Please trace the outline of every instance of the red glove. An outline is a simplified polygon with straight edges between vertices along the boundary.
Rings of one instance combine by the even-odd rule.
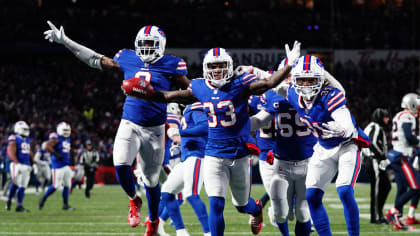
[[[273,165],[274,159],[274,155],[272,151],[271,150],[267,153],[266,162],[267,163],[271,165]]]
[[[370,142],[369,141],[364,139],[360,136],[356,137],[358,138],[353,138],[353,140],[356,144],[358,147],[363,148],[368,148],[370,146]]]
[[[253,155],[259,155],[261,151],[260,150],[255,144],[251,143],[247,143],[245,144],[249,152]]]

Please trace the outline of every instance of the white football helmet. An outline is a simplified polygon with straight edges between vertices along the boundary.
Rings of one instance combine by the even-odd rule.
[[[57,134],[61,136],[66,138],[70,137],[71,133],[71,129],[70,125],[66,122],[62,121],[64,122],[60,122],[57,126],[57,129],[56,130]]]
[[[285,57],[280,63],[278,66],[277,70],[281,70],[282,69],[287,65],[288,61],[287,57],[286,59]]]
[[[178,116],[182,116],[181,108],[180,107],[178,103],[168,103],[167,106],[167,113],[171,113],[176,115]]]
[[[291,72],[292,76],[292,83],[295,89],[296,93],[308,99],[310,99],[317,95],[320,91],[324,82],[324,67],[321,61],[317,57],[310,55],[306,55],[301,57],[300,57],[294,66]],[[304,84],[304,82],[299,80],[304,78],[313,78],[316,80],[310,84]]]
[[[137,34],[134,45],[135,45],[135,49],[136,53],[144,62],[149,63],[153,62],[162,57],[164,54],[166,42],[166,38],[165,34],[161,29],[156,26],[148,25],[141,28]]]
[[[233,75],[233,61],[227,50],[223,48],[211,48],[206,54],[203,60],[203,74],[204,78],[208,80],[210,83],[212,85],[219,88],[229,82]],[[213,64],[217,63],[224,63],[223,68],[213,68]]]
[[[420,96],[414,93],[409,93],[405,95],[404,95],[403,99],[402,97],[401,107],[409,109],[413,114],[417,115],[418,111],[418,106],[420,106]]]
[[[24,121],[19,121],[15,123],[14,128],[14,133],[21,136],[26,137],[28,137],[30,133],[30,130],[28,124]]]

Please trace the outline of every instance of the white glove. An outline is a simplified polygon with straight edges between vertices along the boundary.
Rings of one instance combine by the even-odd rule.
[[[252,73],[253,69],[253,66],[247,66],[242,65],[238,66],[235,70],[234,73],[236,76],[239,76],[245,73]]]
[[[48,21],[47,22],[51,29],[44,32],[45,38],[47,40],[51,42],[51,43],[55,42],[60,44],[64,44],[66,39],[67,39],[67,36],[65,35],[63,26],[60,26],[60,27],[59,31],[54,24],[52,22]]]
[[[292,50],[289,49],[289,45],[287,44],[285,44],[286,57],[288,58],[288,63],[286,63],[290,66],[293,66],[298,59],[299,59],[300,55],[300,49],[301,43],[297,41],[295,41],[293,46]]]
[[[383,171],[385,171],[387,167],[390,163],[391,162],[387,159],[383,160],[382,159],[379,163],[379,169]]]
[[[340,126],[337,122],[331,121],[329,122],[321,124],[322,138],[326,139],[338,137],[344,137],[345,133],[345,132],[344,128]]]
[[[172,158],[174,156],[180,154],[181,150],[181,149],[180,145],[172,145],[170,148],[170,154]]]

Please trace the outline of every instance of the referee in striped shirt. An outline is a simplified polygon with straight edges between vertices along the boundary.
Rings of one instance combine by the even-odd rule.
[[[363,148],[364,163],[366,172],[370,178],[371,185],[371,189],[370,224],[388,224],[388,221],[384,218],[383,209],[387,196],[391,189],[391,184],[386,170],[380,169],[379,164],[381,161],[386,159],[387,147],[387,139],[385,134],[384,127],[388,125],[390,118],[389,112],[385,109],[381,108],[376,108],[372,115],[372,120],[364,130],[364,132],[368,135],[372,142],[369,148]]]
[[[95,180],[95,174],[100,158],[99,152],[94,149],[91,141],[87,140],[85,144],[86,145],[86,149],[84,151],[81,155],[80,160],[80,164],[84,166],[85,173],[86,179],[86,185],[85,194],[86,198],[90,198],[90,192],[93,187]]]

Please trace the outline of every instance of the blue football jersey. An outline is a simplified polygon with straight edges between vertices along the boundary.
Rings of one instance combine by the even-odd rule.
[[[16,144],[16,154],[18,163],[27,165],[31,165],[30,160],[30,139],[27,137],[23,137],[19,135],[10,135],[8,139],[8,142],[15,142]]]
[[[170,149],[172,145],[173,141],[172,139],[168,138],[167,137],[165,145],[164,164],[169,164],[169,160],[172,159],[174,159],[180,157],[180,154],[179,154],[172,156],[170,154]],[[168,124],[172,123],[178,125],[176,126],[181,127],[181,123],[177,115],[171,113],[167,113],[167,116],[166,121]]]
[[[343,93],[339,89],[329,86],[323,87],[313,102],[307,107],[304,102],[302,97],[299,96],[295,91],[293,85],[290,85],[288,91],[287,98],[290,104],[296,109],[300,116],[302,121],[313,131],[313,135],[318,139],[320,145],[327,149],[333,148],[337,146],[344,141],[348,140],[348,138],[334,138],[324,139],[320,128],[322,123],[326,123],[333,120],[331,113],[341,107],[346,105],[346,99]],[[355,121],[352,116],[353,123],[356,128]]]
[[[267,156],[267,152],[273,148],[275,143],[275,133],[274,118],[272,121],[268,122],[265,126],[261,128],[256,130],[255,135],[257,142],[257,146],[260,148],[261,152],[259,156],[260,160],[266,161],[265,160]],[[259,111],[264,109],[265,102],[265,94],[261,95],[263,96],[250,96],[250,99],[248,100],[248,104],[250,108],[250,112],[253,116],[253,114],[257,114]]]
[[[249,84],[258,79],[252,74],[245,73],[221,87],[217,88],[211,85],[208,80],[202,79],[198,79],[192,80],[189,88],[195,96],[201,103],[208,118],[209,131],[208,134],[208,140],[205,151],[206,155],[232,159],[241,158],[250,154],[245,145],[248,139],[250,132],[250,122],[248,112],[248,100],[241,98],[241,94]]]
[[[171,76],[175,74],[180,75],[187,75],[187,70],[186,63],[180,58],[168,55],[165,55],[153,64],[145,63],[138,57],[135,51],[124,49],[118,52],[114,57],[114,61],[118,62],[124,74],[124,80],[135,77],[140,78],[150,81],[155,91],[166,91],[170,90],[172,83]],[[128,96],[125,101],[123,108],[123,113],[122,118],[129,120],[139,125],[149,127],[164,124],[166,120],[166,104],[153,102]]]
[[[202,105],[199,102],[186,106],[181,122],[182,129],[181,134],[181,161],[185,161],[189,157],[193,156],[198,157],[204,157],[207,140],[208,132],[208,125],[207,116],[203,109]],[[200,135],[183,135],[183,131],[191,130],[199,128],[194,131]]]
[[[308,128],[306,124],[300,121],[300,116],[290,103],[284,98],[270,90],[265,93],[265,110],[274,116],[276,135],[276,143],[273,148],[273,151],[276,157],[282,160],[294,161],[307,159],[313,155],[313,147],[318,140],[312,135],[312,131]]]
[[[70,155],[71,147],[70,138],[66,138],[56,134],[57,133],[54,133],[50,134],[50,139],[58,139],[59,142],[54,146],[54,151],[62,156],[62,160],[60,160],[53,154],[51,154],[52,168],[61,168],[68,165],[71,165],[70,159]]]

